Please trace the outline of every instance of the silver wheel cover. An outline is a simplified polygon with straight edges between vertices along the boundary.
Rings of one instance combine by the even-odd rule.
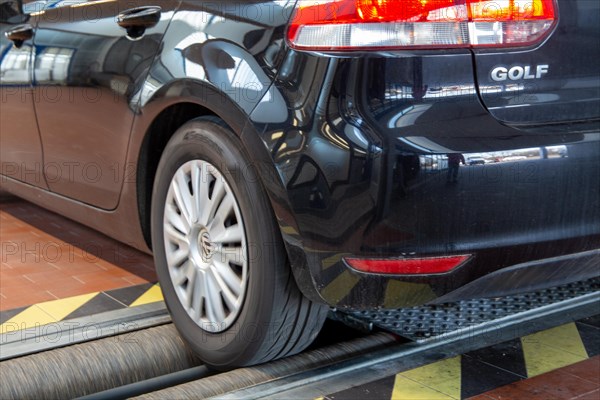
[[[181,304],[193,321],[204,330],[214,333],[225,331],[234,323],[243,305],[247,287],[248,275],[247,246],[243,222],[236,197],[222,175],[215,166],[203,160],[194,160],[186,163],[177,170],[170,184],[166,200],[163,219],[165,252],[169,275]]]

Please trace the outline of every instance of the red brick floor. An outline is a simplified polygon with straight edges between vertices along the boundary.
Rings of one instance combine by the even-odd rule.
[[[156,281],[153,262],[151,257],[79,224],[29,203],[3,194],[0,198],[0,311],[9,310],[42,302],[84,294],[114,289]]]
[[[472,398],[471,399],[483,400],[522,399],[541,399],[545,400],[556,399],[600,400],[600,356],[596,356],[587,360],[556,370],[531,378],[513,383]]]

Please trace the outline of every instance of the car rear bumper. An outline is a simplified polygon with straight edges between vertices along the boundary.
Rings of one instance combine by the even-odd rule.
[[[600,249],[584,252],[527,262],[498,270],[492,273],[483,276],[455,290],[435,299],[432,303],[454,302],[467,299],[500,297],[539,290],[573,282],[588,280],[600,276]]]
[[[332,59],[291,52],[267,98],[280,100],[286,107],[272,107],[267,114],[260,104],[252,115],[252,129],[262,141],[276,170],[273,177],[262,176],[273,203],[301,290],[313,300],[321,300],[333,306],[358,308],[411,306],[436,300],[499,270],[524,264],[523,273],[502,275],[507,287],[523,289],[567,282],[597,275],[600,266],[587,263],[569,273],[569,263],[539,261],[547,267],[530,267],[530,262],[600,249],[600,127],[588,124],[520,129],[499,124],[481,104],[475,90],[471,54],[453,51],[443,55],[375,56]],[[448,274],[404,276],[367,274],[354,271],[343,261],[344,257],[381,258],[453,256],[471,253],[471,261]],[[455,177],[450,171],[446,157],[450,152],[485,159],[484,165],[460,166]],[[476,285],[488,289],[500,280],[487,278]],[[475,289],[455,293],[481,294]]]

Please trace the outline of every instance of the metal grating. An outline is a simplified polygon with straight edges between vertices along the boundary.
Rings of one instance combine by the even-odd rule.
[[[373,325],[415,341],[431,338],[512,315],[598,291],[600,287],[600,278],[595,278],[590,280],[572,283],[551,288],[528,293],[510,296],[486,299],[477,299],[453,303],[434,305],[429,305],[407,308],[358,311],[345,311],[348,317],[366,325]]]

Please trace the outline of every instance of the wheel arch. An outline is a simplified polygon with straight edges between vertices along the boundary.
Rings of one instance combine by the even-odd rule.
[[[136,166],[136,178],[137,208],[145,242],[151,249],[150,230],[150,209],[153,183],[160,158],[167,143],[176,131],[187,122],[202,117],[215,117],[221,120],[240,140],[250,159],[260,165],[258,178],[265,188],[270,202],[274,207],[273,191],[279,196],[285,194],[282,183],[276,179],[265,179],[277,176],[276,169],[263,145],[261,149],[260,138],[255,134],[247,134],[245,128],[249,117],[230,97],[204,82],[189,80],[180,80],[164,86],[155,93],[141,108],[133,128],[133,142],[138,144],[134,148],[134,157],[137,161]],[[268,175],[261,175],[265,168],[269,171]]]
[[[150,214],[153,185],[160,158],[169,140],[178,129],[187,122],[201,116],[214,115],[210,110],[195,103],[185,102],[170,105],[159,113],[152,122],[143,139],[138,155],[136,187],[138,211],[141,226],[145,242],[151,249]]]
[[[202,82],[184,80],[161,88],[141,109],[134,127],[134,142],[139,143],[137,153],[136,179],[137,207],[143,236],[148,248],[152,249],[150,224],[152,191],[157,167],[166,144],[177,130],[191,120],[203,117],[217,117],[240,139],[247,154],[254,164],[253,168],[266,193],[276,218],[297,283],[302,292],[314,301],[322,302],[308,271],[306,256],[302,247],[297,225],[285,186],[266,146],[246,113],[225,94]]]

